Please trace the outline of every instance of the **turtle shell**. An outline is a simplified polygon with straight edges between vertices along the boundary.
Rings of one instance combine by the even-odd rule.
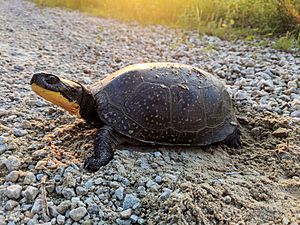
[[[117,132],[134,139],[144,142],[165,145],[179,145],[196,146],[207,145],[224,140],[229,135],[235,130],[236,118],[233,111],[231,99],[223,84],[219,80],[209,73],[194,67],[180,64],[170,63],[147,63],[143,64],[138,64],[126,67],[114,73],[102,80],[94,94],[96,102],[97,111],[99,116],[104,123],[114,128]]]

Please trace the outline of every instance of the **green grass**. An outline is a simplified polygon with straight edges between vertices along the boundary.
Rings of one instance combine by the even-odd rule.
[[[253,40],[256,35],[275,36],[292,37],[297,41],[300,33],[300,0],[32,0],[36,3],[43,6],[58,7],[64,7],[83,11],[96,16],[116,18],[125,21],[137,21],[143,24],[159,24],[188,29],[192,29],[197,30],[201,33],[209,34],[229,39],[239,38],[243,38],[247,41]],[[288,41],[284,38],[278,40],[279,44],[279,49],[285,49]]]

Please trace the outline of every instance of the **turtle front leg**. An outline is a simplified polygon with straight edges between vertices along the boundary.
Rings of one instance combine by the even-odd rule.
[[[241,143],[240,138],[241,132],[239,128],[237,127],[236,127],[232,134],[228,135],[226,139],[225,138],[224,142],[228,147],[232,148],[237,149],[241,148]]]
[[[111,127],[107,126],[102,126],[104,127],[100,128],[98,132],[95,140],[94,151],[94,155],[86,159],[84,164],[84,168],[91,171],[95,171],[99,170],[99,168],[106,165],[112,160],[114,153],[114,149],[118,144],[123,143],[125,139]]]

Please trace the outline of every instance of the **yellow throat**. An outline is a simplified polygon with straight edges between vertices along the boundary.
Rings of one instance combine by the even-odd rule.
[[[61,93],[49,90],[46,89],[41,87],[34,83],[31,85],[32,90],[38,94],[40,96],[56,105],[57,105],[63,108],[72,114],[74,114],[80,117],[80,107],[78,103],[74,102],[71,101],[64,97]]]

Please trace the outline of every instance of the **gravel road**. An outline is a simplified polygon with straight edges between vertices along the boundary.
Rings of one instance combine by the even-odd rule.
[[[15,0],[8,1],[0,0],[0,216],[0,224],[46,224],[117,224],[121,225],[134,224],[208,224],[274,224],[295,225],[300,223],[300,57],[296,49],[288,53],[272,49],[272,40],[263,40],[268,46],[262,46],[258,40],[247,43],[240,41],[230,42],[209,36],[202,36],[195,32],[190,32],[158,26],[142,26],[135,23],[127,24],[110,19],[95,18],[81,13],[58,9],[40,8],[27,1]],[[116,70],[130,64],[156,61],[166,61],[184,63],[196,66],[215,74],[225,83],[235,103],[242,134],[243,149],[235,151],[224,146],[213,146],[202,149],[167,148],[122,146],[117,150],[113,161],[96,173],[89,173],[82,168],[82,161],[91,153],[95,129],[59,108],[43,100],[31,91],[29,83],[33,72],[45,71],[92,86],[99,80]]]

